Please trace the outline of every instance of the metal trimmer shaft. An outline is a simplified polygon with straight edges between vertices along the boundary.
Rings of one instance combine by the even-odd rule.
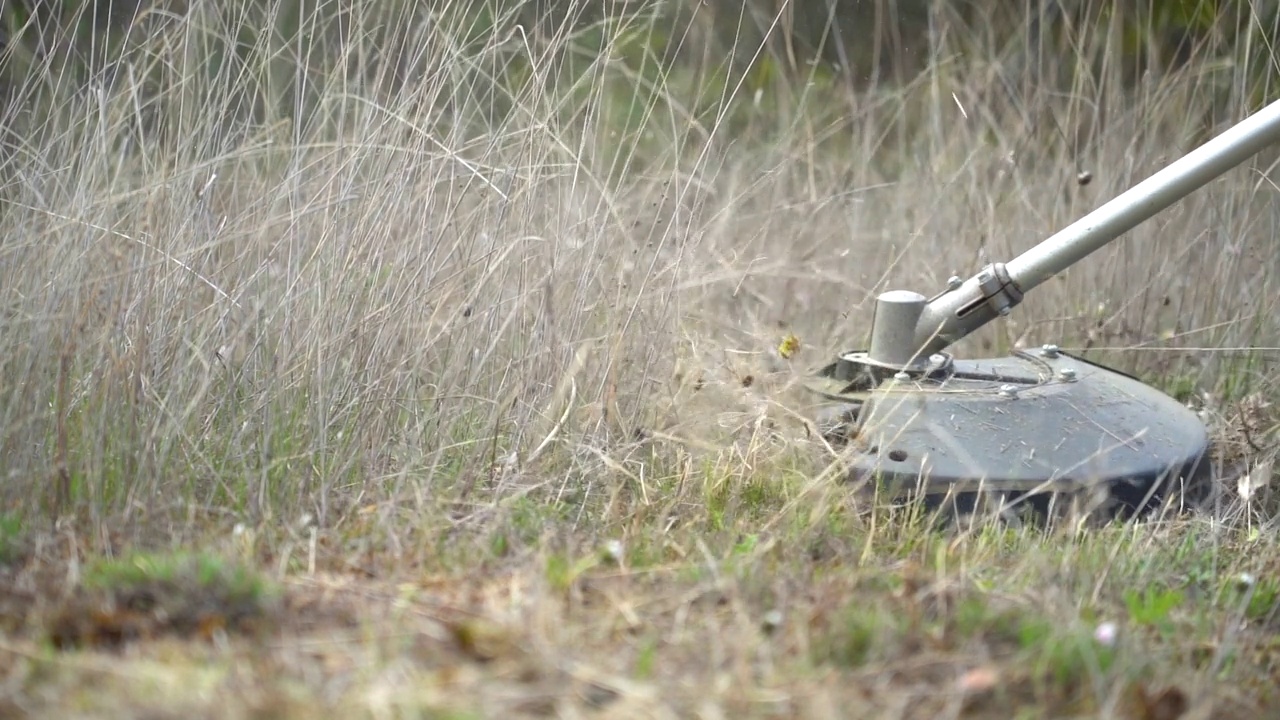
[[[1006,264],[990,265],[968,280],[943,292],[923,306],[911,335],[915,357],[925,358],[946,348],[1019,304],[1024,294],[1251,157],[1269,145],[1280,142],[1280,101],[1276,101],[1254,114]],[[878,354],[873,346],[870,354],[874,360]]]

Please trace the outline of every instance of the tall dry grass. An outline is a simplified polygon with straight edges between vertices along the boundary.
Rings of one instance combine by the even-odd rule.
[[[10,103],[0,247],[0,434],[6,510],[31,519],[77,515],[114,527],[189,529],[210,521],[294,522],[304,514],[331,528],[371,515],[393,547],[532,500],[576,528],[621,521],[633,510],[618,493],[647,494],[646,477],[697,462],[734,463],[740,474],[769,474],[768,456],[794,454],[800,473],[816,474],[827,458],[799,429],[805,408],[786,389],[801,370],[863,343],[870,299],[893,286],[933,292],[952,276],[1016,255],[1274,97],[1274,66],[1257,67],[1255,46],[1225,52],[1240,61],[1150,72],[1134,84],[1117,62],[1117,31],[1078,35],[1074,55],[1034,58],[1018,42],[984,48],[979,31],[943,11],[918,46],[928,70],[902,84],[852,89],[816,69],[801,78],[713,72],[718,57],[681,65],[636,52],[636,39],[652,26],[648,8],[619,4],[601,24],[477,35],[473,9],[457,1],[436,11],[358,1],[322,44],[278,43],[263,35],[231,57],[226,39],[253,36],[252,18],[205,7],[139,22],[128,52],[84,85],[35,72]],[[1212,185],[1035,292],[1011,319],[979,332],[958,351],[980,356],[1042,341],[1095,350],[1127,370],[1237,395],[1270,386],[1264,348],[1280,345],[1273,238],[1280,224],[1272,153]],[[773,356],[785,333],[803,339],[802,354],[789,364]],[[759,47],[741,47],[759,63],[771,57]]]

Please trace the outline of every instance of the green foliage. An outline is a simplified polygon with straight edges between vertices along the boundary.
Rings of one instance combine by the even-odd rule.
[[[546,580],[553,589],[559,592],[568,591],[582,575],[598,565],[600,561],[599,557],[593,554],[575,559],[559,553],[548,556],[545,566],[545,572]]]
[[[1070,687],[1080,683],[1090,676],[1109,672],[1116,659],[1116,652],[1114,648],[1095,642],[1088,633],[1067,631],[1050,632],[1045,628],[1040,628],[1043,634],[1032,646],[1031,661],[1035,676],[1049,679],[1060,687]]]
[[[1222,596],[1225,607],[1235,609],[1249,622],[1263,622],[1274,619],[1274,615],[1280,602],[1280,581],[1270,577],[1256,578],[1246,575],[1232,577],[1226,581]]]
[[[1131,621],[1137,624],[1156,628],[1165,633],[1172,632],[1174,627],[1170,614],[1185,601],[1184,594],[1180,590],[1148,586],[1140,590],[1132,589],[1124,591],[1124,602]]]
[[[25,523],[21,515],[14,513],[0,513],[0,563],[8,562],[14,559],[20,548],[25,528]]]
[[[1280,597],[1280,583],[1273,579],[1268,579],[1258,583],[1249,599],[1245,614],[1250,620],[1260,620],[1269,617],[1275,610]]]
[[[103,559],[95,562],[85,569],[84,583],[87,588],[114,591],[126,591],[153,584],[207,591],[224,598],[257,601],[268,595],[270,590],[266,580],[255,571],[246,566],[206,553],[179,552],[175,553],[136,553],[117,560]]]
[[[636,658],[633,673],[636,678],[642,680],[647,679],[653,676],[657,660],[657,652],[659,644],[659,637],[650,635],[642,643]]]
[[[854,603],[847,607],[841,620],[831,632],[822,637],[815,647],[818,660],[843,667],[858,668],[878,658],[877,653],[887,653],[893,650],[891,640],[900,635],[901,625],[896,617],[876,604],[868,605]]]

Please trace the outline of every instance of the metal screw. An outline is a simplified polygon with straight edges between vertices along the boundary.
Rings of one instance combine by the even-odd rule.
[[[947,281],[947,289],[953,291],[959,288],[963,284],[963,280],[958,276],[951,276]]]
[[[1060,348],[1054,344],[1046,344],[1042,346],[1041,352],[1044,357],[1049,358],[1057,358],[1060,353]]]
[[[904,371],[900,371],[895,373],[893,377],[895,381],[904,382],[909,381],[911,378],[910,374]]]
[[[1016,397],[1018,389],[1016,386],[1009,384],[1000,386],[999,391],[999,395],[1003,397],[1007,397],[1011,398]]]
[[[1076,370],[1072,368],[1064,368],[1059,371],[1059,378],[1064,381],[1069,382],[1075,381],[1077,376]]]

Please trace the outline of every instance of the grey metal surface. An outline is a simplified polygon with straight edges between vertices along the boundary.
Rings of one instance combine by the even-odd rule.
[[[1002,314],[1022,299],[1022,295],[1246,160],[1269,145],[1280,141],[1280,100],[1269,105],[1006,264],[989,266],[972,278],[930,300],[914,328],[914,345],[922,357],[939,352]]]
[[[1133,378],[1050,348],[996,360],[954,361],[948,371],[904,381],[901,376],[885,381],[872,391],[852,391],[851,398],[860,398],[861,406],[850,442],[853,477],[873,479],[892,492],[932,495],[972,491],[1028,493],[1076,493],[1101,486],[1122,502],[1137,507],[1151,494],[1180,484],[1201,482],[1210,470],[1208,434],[1196,415],[1175,400]]]

